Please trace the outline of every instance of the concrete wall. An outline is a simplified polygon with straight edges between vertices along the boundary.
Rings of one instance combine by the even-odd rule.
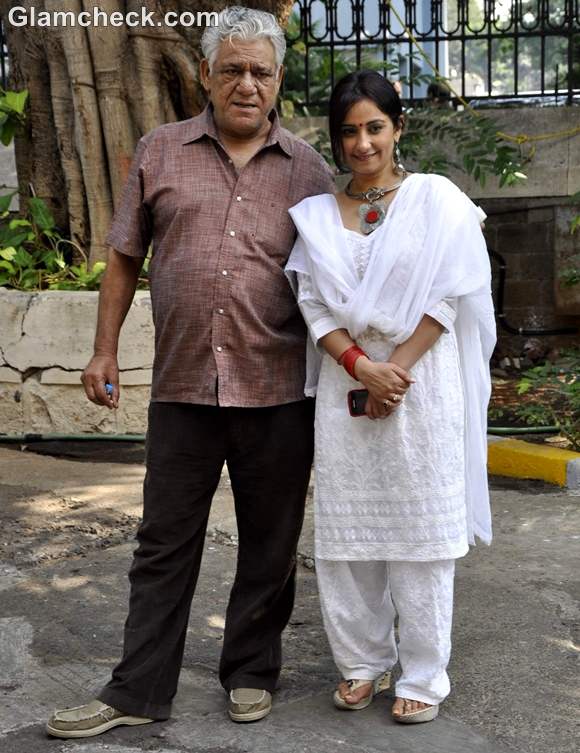
[[[37,295],[0,289],[0,434],[47,433],[69,434],[88,433],[145,433],[153,356],[153,330],[149,292],[138,291],[123,328],[119,347],[120,381],[122,389],[120,408],[116,412],[97,406],[87,400],[80,382],[81,372],[91,358],[97,311],[97,292],[44,292]]]

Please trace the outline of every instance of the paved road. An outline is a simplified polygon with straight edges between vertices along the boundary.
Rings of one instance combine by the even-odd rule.
[[[43,456],[0,447],[0,494],[2,522],[0,541],[0,753],[41,753],[77,750],[83,753],[157,751],[161,753],[332,753],[378,752],[391,753],[571,753],[576,750],[580,730],[578,669],[580,636],[580,497],[544,486],[494,483],[493,498],[495,539],[493,547],[477,547],[458,566],[453,660],[450,669],[454,689],[436,723],[414,727],[397,726],[389,720],[390,694],[381,695],[370,708],[361,713],[337,712],[329,700],[337,677],[321,626],[314,573],[310,568],[312,552],[312,511],[309,503],[300,549],[302,555],[296,608],[285,638],[285,664],[272,715],[258,724],[239,726],[228,721],[216,672],[223,631],[223,616],[235,565],[235,525],[227,475],[223,478],[214,505],[199,586],[193,608],[181,682],[172,720],[134,729],[119,728],[102,737],[75,743],[47,739],[41,725],[55,705],[73,705],[88,699],[106,678],[119,653],[127,596],[126,572],[133,547],[131,536],[139,514],[142,468],[138,449],[95,456],[98,460],[126,459],[132,463],[95,462],[93,449],[83,461]]]

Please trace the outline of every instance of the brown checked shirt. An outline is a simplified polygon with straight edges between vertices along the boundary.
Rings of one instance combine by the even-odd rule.
[[[287,209],[308,196],[335,191],[331,173],[325,162],[308,144],[281,127],[275,112],[267,143],[239,173],[220,144],[210,106],[196,118],[159,127],[140,139],[119,208],[106,241],[120,253],[143,258],[152,242],[153,254],[149,269],[155,333],[155,355],[151,400],[226,406],[256,407],[287,403],[304,398],[306,329],[283,271],[296,235]]]

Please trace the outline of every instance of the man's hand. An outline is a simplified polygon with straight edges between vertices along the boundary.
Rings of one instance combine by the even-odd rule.
[[[406,370],[394,363],[388,362],[374,362],[362,357],[357,359],[354,369],[356,377],[365,387],[369,392],[370,396],[381,402],[385,400],[392,401],[394,396],[403,396],[411,385],[415,381]]]
[[[118,408],[120,391],[119,388],[119,371],[117,358],[112,355],[94,355],[82,374],[81,379],[88,399],[98,405],[102,405],[108,407],[109,409]],[[110,383],[113,387],[112,395],[108,395],[105,388],[105,383]]]

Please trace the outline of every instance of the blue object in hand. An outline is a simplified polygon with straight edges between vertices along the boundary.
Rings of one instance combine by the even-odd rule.
[[[109,396],[112,396],[113,392],[113,385],[110,383],[106,382],[105,385],[106,394]]]

